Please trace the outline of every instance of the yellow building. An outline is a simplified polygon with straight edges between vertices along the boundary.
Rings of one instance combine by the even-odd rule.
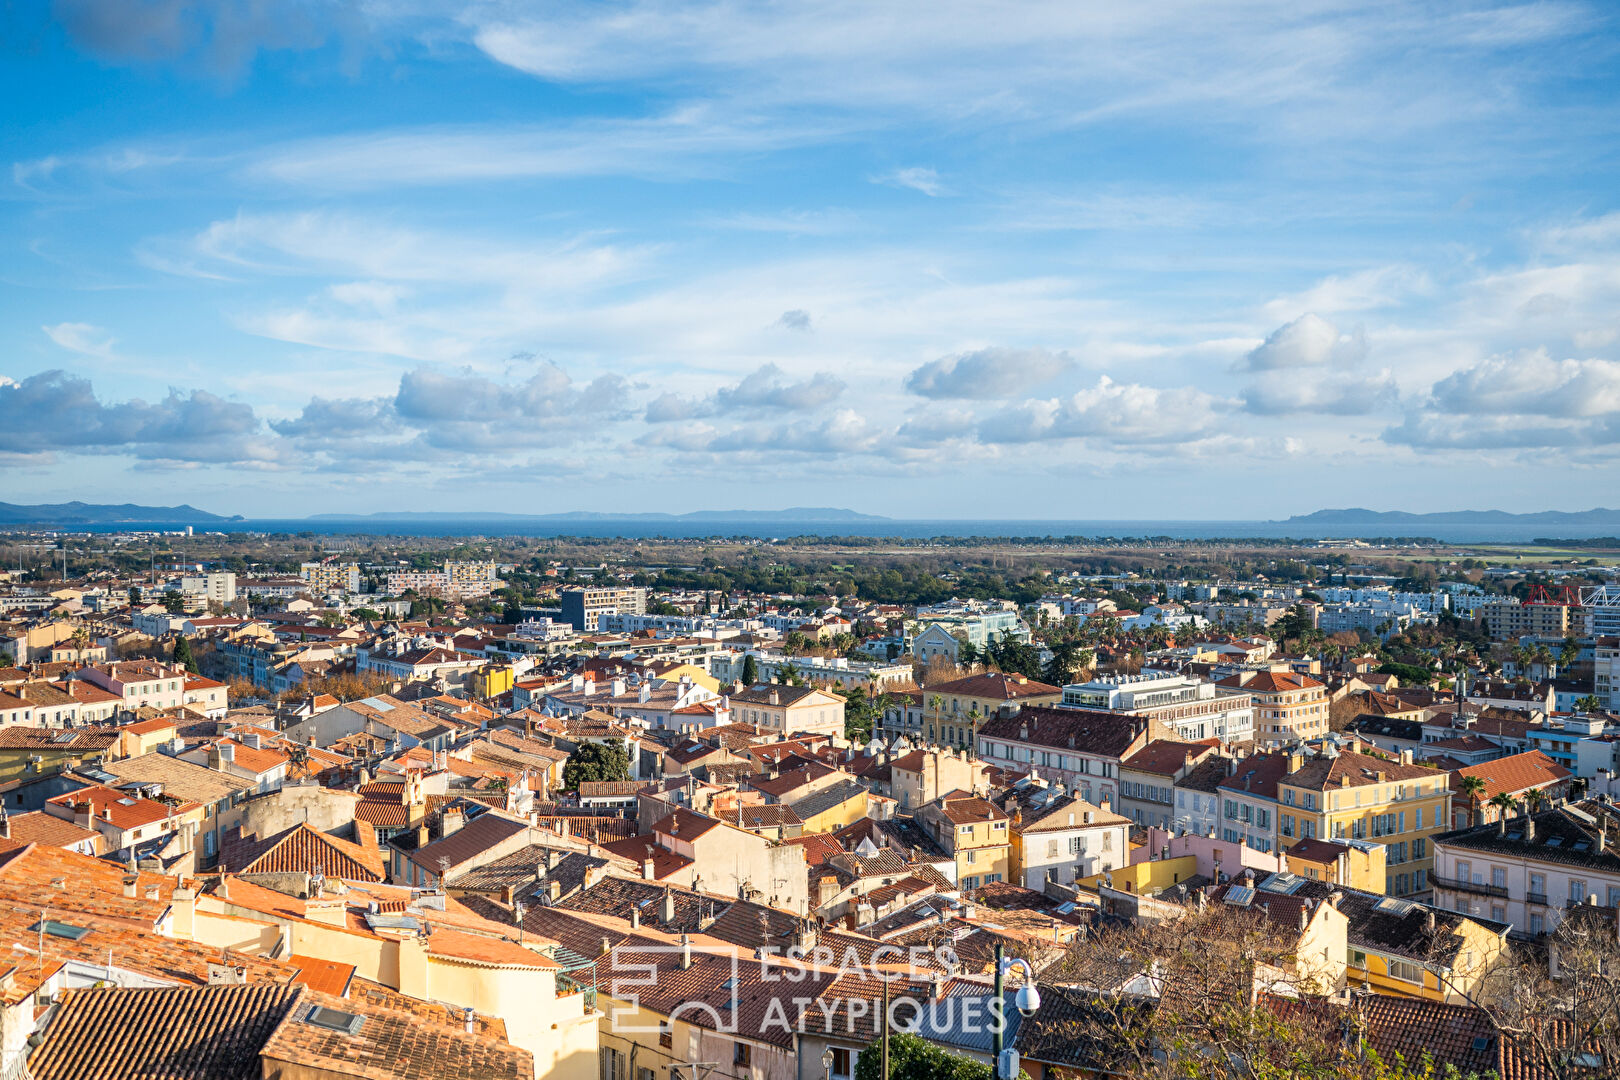
[[[515,672],[511,665],[490,665],[468,673],[466,685],[473,697],[480,699],[489,699],[511,691],[515,683]]]
[[[1106,873],[1099,873],[1077,880],[1076,884],[1094,890],[1100,885],[1106,884],[1117,890],[1150,896],[1197,875],[1197,856],[1188,855],[1169,859],[1147,860],[1117,867]]]
[[[1447,774],[1428,766],[1399,763],[1363,754],[1337,753],[1308,757],[1301,751],[1289,753],[1289,771],[1278,782],[1278,847],[1288,849],[1304,839],[1343,839],[1375,842],[1384,846],[1386,873],[1380,890],[1395,897],[1427,894],[1433,865],[1432,837],[1448,828],[1451,794]]]
[[[866,816],[869,794],[867,788],[852,780],[843,780],[820,788],[788,804],[803,822],[802,834],[829,833],[853,824]]]
[[[1249,694],[1254,702],[1255,741],[1261,745],[1313,739],[1327,734],[1329,730],[1329,703],[1324,685],[1312,677],[1290,671],[1256,671],[1246,670],[1217,682],[1218,692],[1226,694]]]
[[[957,884],[965,891],[983,884],[1007,880],[1011,867],[1010,817],[982,797],[955,793],[922,807],[916,815],[917,819],[955,860]]]
[[[1288,872],[1310,880],[1342,885],[1377,893],[1383,892],[1386,878],[1386,850],[1382,844],[1357,840],[1331,840],[1314,839],[1298,841],[1284,853]]]
[[[931,684],[923,692],[923,730],[927,741],[947,745],[975,746],[978,724],[1010,703],[1016,703],[1019,707],[1033,705],[1055,705],[1062,700],[1062,688],[1030,680],[1023,675],[987,672],[947,682]]]

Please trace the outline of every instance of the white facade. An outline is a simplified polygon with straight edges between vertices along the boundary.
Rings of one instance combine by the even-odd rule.
[[[181,578],[181,592],[188,596],[200,597],[206,601],[228,604],[234,602],[237,597],[236,574],[228,571],[219,571],[198,575],[188,575]]]
[[[1137,716],[1151,716],[1176,732],[1177,737],[1191,742],[1216,737],[1229,744],[1254,738],[1254,710],[1252,699],[1241,695],[1220,695],[1215,684],[1178,673],[1145,669],[1136,676],[1112,676],[1064,686],[1060,707],[1102,710]]]

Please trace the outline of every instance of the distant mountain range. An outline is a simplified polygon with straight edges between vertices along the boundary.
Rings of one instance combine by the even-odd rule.
[[[1578,512],[1546,511],[1518,514],[1496,510],[1475,510],[1416,513],[1400,511],[1375,511],[1363,508],[1320,510],[1310,514],[1290,517],[1286,522],[1316,525],[1435,524],[1556,524],[1592,526],[1620,525],[1620,510],[1601,508]]]
[[[886,517],[863,514],[846,509],[795,507],[774,511],[731,510],[721,511],[696,511],[678,515],[665,513],[612,513],[577,511],[548,514],[519,514],[496,512],[380,512],[367,515],[341,514],[312,515],[306,520],[317,521],[424,521],[447,520],[466,521],[489,520],[505,522],[608,521],[638,521],[643,522],[672,521],[763,522],[781,521],[785,523],[868,522],[892,520]]]
[[[90,504],[74,501],[60,504],[26,505],[0,503],[0,524],[29,525],[79,525],[130,522],[146,524],[207,525],[243,520],[240,516],[228,517],[208,513],[187,505],[166,507],[131,504]]]

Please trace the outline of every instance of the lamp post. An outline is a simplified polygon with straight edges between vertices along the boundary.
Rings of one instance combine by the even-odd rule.
[[[827,1080],[831,1080],[831,1071],[834,1059],[834,1054],[832,1048],[828,1047],[822,1056],[822,1063],[824,1067],[824,1074]]]
[[[992,1028],[994,1069],[999,1080],[1015,1080],[1020,1072],[1017,1051],[1005,1049],[1004,974],[1016,967],[1022,970],[1024,981],[1016,996],[1016,1005],[1021,1015],[1026,1018],[1033,1016],[1040,1006],[1040,996],[1036,986],[1032,967],[1023,958],[1005,959],[1003,945],[998,943],[995,948],[994,990]]]

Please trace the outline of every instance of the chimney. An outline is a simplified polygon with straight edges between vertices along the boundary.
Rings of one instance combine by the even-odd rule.
[[[471,1006],[464,1008],[463,1021],[464,1032],[470,1035],[475,1033],[476,1027],[476,1012]]]
[[[667,925],[673,923],[675,919],[675,902],[672,889],[666,886],[661,901],[660,916],[663,923]]]
[[[124,898],[136,899],[138,891],[138,875],[130,874],[124,876],[122,880]]]
[[[1339,891],[1334,889],[1327,898],[1327,904],[1337,910],[1344,895]]]
[[[640,929],[640,906],[632,906],[630,914],[630,927],[633,932]]]
[[[552,905],[556,904],[560,901],[561,895],[561,883],[554,879],[548,882],[548,896]]]
[[[687,934],[683,933],[681,937],[681,967],[683,970],[691,968],[691,948],[689,938]]]
[[[447,809],[441,814],[440,838],[448,837],[461,829],[465,823],[465,816],[464,811],[457,809]]]
[[[611,950],[611,946],[610,939],[606,937],[601,938],[599,955],[604,956],[608,954]]]
[[[642,867],[642,875],[645,880],[653,880],[655,876],[654,860],[650,855],[643,860]]]

